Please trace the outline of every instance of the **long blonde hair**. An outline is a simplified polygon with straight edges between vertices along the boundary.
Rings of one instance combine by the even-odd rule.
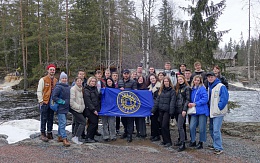
[[[174,87],[169,77],[167,76],[165,76],[162,81],[161,84],[158,94],[160,95],[164,88],[165,88],[164,81],[166,78],[169,82],[169,86],[173,88],[171,89],[174,89]]]
[[[183,75],[178,75],[177,79],[177,81],[180,76],[182,79],[183,79],[186,86],[190,86],[189,85],[187,81]],[[176,87],[176,93],[177,95],[180,88],[180,86],[179,82],[177,82]]]
[[[201,75],[198,75],[194,76],[192,81],[191,86],[193,89],[195,79],[199,78],[200,80],[199,86],[204,86],[203,79]]]

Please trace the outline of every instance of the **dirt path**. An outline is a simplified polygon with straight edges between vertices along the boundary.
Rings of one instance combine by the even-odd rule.
[[[65,148],[59,143],[53,140],[48,143],[41,142],[38,137],[26,140],[13,145],[6,145],[0,146],[0,162],[10,163],[17,162],[84,162],[101,162],[99,163],[108,162],[143,162],[157,162],[212,162],[234,162],[238,163],[251,162],[260,162],[260,154],[259,156],[260,146],[259,141],[254,141],[249,137],[241,135],[240,137],[223,134],[223,139],[224,153],[220,155],[215,155],[212,150],[206,148],[210,140],[209,136],[207,142],[204,146],[204,149],[198,150],[190,148],[182,152],[177,152],[177,147],[165,148],[159,145],[160,142],[151,143],[147,137],[145,140],[136,138],[135,137],[133,143],[127,143],[126,140],[119,139],[114,142],[87,144],[80,145],[72,144],[71,147]],[[175,127],[171,130],[172,140],[176,140],[177,131]],[[222,128],[227,130],[232,125],[227,125]],[[101,136],[98,140],[102,141]]]

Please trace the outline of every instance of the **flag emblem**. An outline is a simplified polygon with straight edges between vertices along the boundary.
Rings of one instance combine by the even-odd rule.
[[[139,110],[141,104],[140,100],[136,94],[132,92],[128,91],[123,91],[119,93],[118,92],[117,99],[117,105],[120,110],[124,113],[129,114],[134,113]]]

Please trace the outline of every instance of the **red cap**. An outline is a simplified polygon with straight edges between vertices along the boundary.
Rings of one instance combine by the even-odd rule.
[[[50,67],[51,69],[51,67],[56,69],[56,66],[54,64],[50,64],[47,66],[47,70],[49,70]]]

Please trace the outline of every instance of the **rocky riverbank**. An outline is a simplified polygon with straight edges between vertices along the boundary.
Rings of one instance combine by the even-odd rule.
[[[224,153],[220,155],[215,155],[212,150],[208,149],[207,145],[211,143],[211,140],[208,133],[208,140],[204,145],[204,149],[198,150],[188,147],[184,152],[177,152],[177,147],[174,146],[169,148],[165,148],[159,145],[160,142],[150,142],[149,138],[144,139],[134,138],[133,143],[128,143],[124,140],[118,138],[117,141],[107,142],[102,141],[102,137],[95,137],[100,141],[99,143],[78,145],[72,143],[71,147],[63,147],[61,143],[56,142],[55,140],[45,143],[39,140],[39,134],[33,135],[30,138],[15,144],[10,145],[6,144],[5,137],[0,135],[0,162],[59,162],[234,162],[238,163],[251,162],[260,162],[259,147],[260,149],[260,123],[224,123],[222,128],[223,138]],[[175,125],[171,129],[171,134],[173,142],[177,140],[177,129]],[[68,132],[69,139],[71,139],[71,134]],[[56,139],[57,133],[54,133]]]

